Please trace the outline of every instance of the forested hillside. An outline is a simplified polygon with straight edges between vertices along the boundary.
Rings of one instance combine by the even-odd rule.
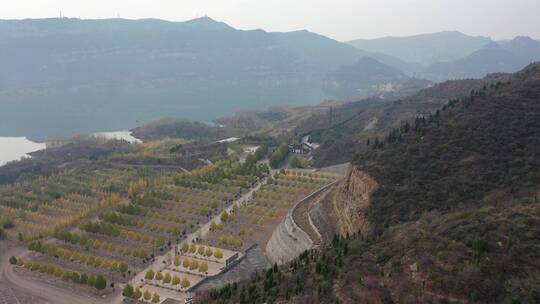
[[[391,131],[383,138],[374,138],[366,152],[357,155],[353,163],[376,179],[381,186],[372,199],[372,222],[392,224],[416,219],[426,211],[448,211],[453,209],[519,199],[534,200],[536,187],[540,184],[539,159],[540,147],[540,69],[535,65],[515,75],[506,82],[495,83],[473,92],[466,98],[454,99],[432,115],[419,116],[413,121],[405,123]]]
[[[468,96],[472,90],[480,89],[484,86],[501,81],[505,81],[508,76],[504,74],[492,74],[483,79],[473,79],[448,81],[420,91],[409,96],[397,99],[393,98],[380,99],[372,98],[335,106],[321,113],[316,114],[300,123],[294,131],[298,134],[305,134],[310,133],[315,141],[323,144],[315,153],[315,161],[317,165],[322,166],[341,163],[349,161],[353,158],[354,154],[367,148],[365,143],[368,139],[378,136],[382,137],[393,128],[399,127],[402,122],[413,119],[418,115],[426,115],[434,112],[451,99]]]
[[[354,166],[373,177],[379,186],[372,195],[366,212],[370,229],[335,238],[325,249],[308,251],[284,267],[276,267],[245,282],[225,287],[207,294],[202,301],[214,300],[218,303],[250,302],[285,303],[538,303],[540,299],[539,229],[540,219],[540,162],[540,64],[535,64],[501,82],[495,82],[460,99],[453,99],[432,115],[420,116],[403,124],[383,137],[371,139],[368,149],[355,156]],[[349,185],[358,188],[362,185]]]

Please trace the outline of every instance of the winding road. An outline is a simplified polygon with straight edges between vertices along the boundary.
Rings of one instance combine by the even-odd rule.
[[[203,238],[210,230],[212,220],[217,224],[221,223],[221,214],[226,211],[230,213],[236,205],[239,207],[250,199],[255,191],[259,190],[262,185],[266,183],[267,179],[265,178],[259,182],[247,192],[237,199],[221,212],[216,215],[198,229],[192,233],[188,234],[183,242],[191,243],[197,240]],[[140,286],[144,279],[146,272],[151,269],[156,271],[156,269],[161,270],[166,268],[166,264],[167,254],[170,253],[173,257],[176,246],[173,246],[168,252],[156,257],[155,261],[134,277],[132,279],[130,282],[133,286]]]

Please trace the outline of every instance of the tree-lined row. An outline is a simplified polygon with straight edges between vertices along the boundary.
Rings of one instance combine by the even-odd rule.
[[[217,248],[213,248],[209,246],[199,245],[194,244],[188,245],[188,244],[184,242],[181,246],[180,250],[184,253],[197,254],[201,256],[211,257],[213,256],[218,259],[224,258],[223,257],[223,252],[221,249]]]
[[[70,281],[77,284],[86,285],[97,289],[98,290],[104,290],[107,286],[107,282],[103,275],[99,274],[95,275],[71,271],[61,267],[49,264],[46,264],[25,260],[21,258],[11,257],[9,262],[14,265],[28,269],[32,271],[38,271],[41,273],[56,277],[65,281]]]
[[[104,169],[97,170],[67,170],[45,177],[43,176],[26,181],[10,185],[0,186],[0,197],[2,197],[2,201],[0,205],[8,206],[23,210],[38,211],[38,207],[43,204],[50,204],[58,200],[58,206],[65,206],[63,198],[68,198],[67,203],[71,200],[78,202],[89,202],[85,199],[78,200],[77,196],[84,198],[98,198],[102,197],[104,193],[121,193],[125,191],[129,182],[138,173],[132,170]]]
[[[154,303],[160,303],[161,300],[159,294],[158,294],[154,292],[153,294],[149,291],[147,290],[143,292],[137,287],[135,288],[130,284],[126,284],[122,292],[122,296],[136,300],[143,300]]]
[[[138,218],[130,215],[126,215],[115,211],[111,211],[103,214],[99,217],[102,221],[114,224],[125,226],[131,226],[140,228],[152,231],[152,232],[167,233],[179,235],[182,230],[181,226],[177,225],[168,225],[151,222],[144,218]]]
[[[199,260],[186,258],[182,261],[179,256],[176,256],[174,260],[173,264],[178,267],[181,265],[185,268],[188,269],[193,270],[197,270],[202,273],[207,273],[208,271],[208,263],[204,261],[199,262]]]
[[[72,233],[65,231],[60,231],[55,234],[56,238],[64,241],[64,242],[82,246],[86,248],[100,249],[104,249],[110,252],[115,252],[122,255],[127,256],[131,256],[139,258],[144,258],[148,257],[148,250],[145,248],[130,248],[116,245],[110,242],[100,240],[91,238],[86,235],[87,234]]]
[[[152,270],[148,270],[145,275],[145,279],[150,280],[160,281],[160,283],[166,284],[170,284],[174,286],[179,285],[184,289],[189,288],[191,284],[191,282],[186,278],[180,278],[179,276],[175,275],[171,275],[171,274],[167,272],[164,274],[161,272],[155,272]]]
[[[33,241],[28,246],[29,249],[55,258],[61,258],[65,260],[77,262],[81,264],[85,264],[89,266],[100,267],[112,271],[123,272],[121,273],[128,272],[129,266],[126,262],[107,259],[97,255],[87,254],[61,247],[54,244],[46,244],[39,241]]]
[[[165,236],[156,236],[146,233],[144,233],[123,227],[119,227],[115,224],[110,223],[103,221],[93,221],[95,222],[88,221],[90,222],[85,222],[80,225],[81,229],[87,232],[100,234],[113,237],[121,237],[129,239],[130,241],[146,243],[147,244],[156,244],[161,247],[165,242]]]

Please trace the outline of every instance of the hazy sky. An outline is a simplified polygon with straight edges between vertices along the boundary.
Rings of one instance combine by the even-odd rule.
[[[527,35],[540,39],[540,0],[126,0],[1,0],[0,19],[10,19],[56,17],[62,12],[64,16],[87,18],[106,18],[119,16],[123,18],[156,18],[181,21],[206,15],[240,29],[252,29],[261,28],[268,31],[287,31],[305,29],[340,40],[348,40],[358,38],[372,38],[391,35],[400,36],[447,30],[458,30],[468,34],[490,36],[496,39],[506,39],[518,35]]]

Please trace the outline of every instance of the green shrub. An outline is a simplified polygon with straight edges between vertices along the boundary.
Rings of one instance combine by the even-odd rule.
[[[105,289],[107,285],[107,283],[104,277],[101,274],[97,276],[95,280],[95,285],[94,285],[96,289],[101,290]]]

